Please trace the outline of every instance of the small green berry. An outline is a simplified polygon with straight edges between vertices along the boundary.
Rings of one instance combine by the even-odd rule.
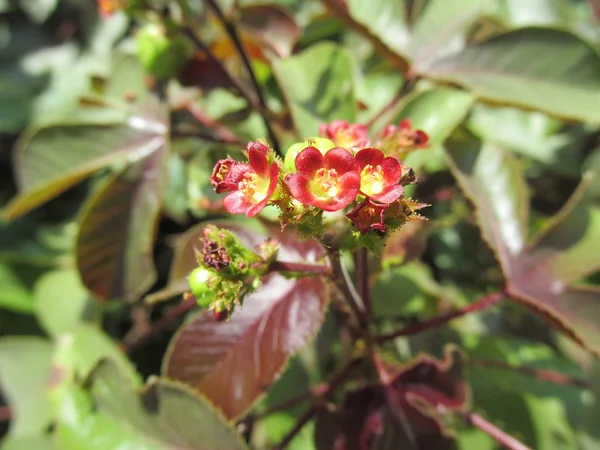
[[[213,275],[211,271],[203,267],[198,267],[192,271],[188,278],[189,285],[192,292],[196,299],[198,305],[204,308],[208,308],[215,297],[215,291],[208,286],[208,280]]]
[[[297,156],[301,151],[310,146],[315,147],[324,154],[330,149],[335,147],[335,143],[329,139],[318,137],[310,138],[303,142],[297,143],[290,146],[285,155],[284,165],[286,172],[296,172],[296,168],[295,161]]]

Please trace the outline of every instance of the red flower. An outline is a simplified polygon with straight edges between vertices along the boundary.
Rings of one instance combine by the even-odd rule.
[[[354,224],[359,230],[362,235],[366,234],[370,229],[381,233],[386,233],[386,227],[384,222],[385,218],[385,213],[389,206],[388,204],[382,204],[374,203],[371,199],[366,199],[365,201],[357,205],[350,213],[346,215]]]
[[[362,148],[368,146],[370,141],[367,136],[367,127],[361,124],[350,124],[343,120],[336,120],[328,124],[324,124],[320,126],[319,131],[320,136],[325,137],[333,141],[338,147],[349,148]]]
[[[387,204],[393,202],[402,196],[403,192],[403,187],[398,184],[403,174],[402,166],[396,158],[390,157],[386,157],[382,151],[374,148],[366,148],[361,150],[356,154],[355,158],[361,168],[360,181],[360,191],[366,196],[378,202]]]
[[[224,205],[227,211],[233,214],[245,214],[249,217],[256,215],[265,207],[277,187],[279,171],[276,163],[269,164],[267,156],[268,147],[258,142],[252,142],[247,145],[249,164],[236,162],[230,165],[226,160],[219,161],[213,172],[218,174],[228,170],[224,180],[220,185],[217,181],[217,189],[224,191],[231,191],[224,199]]]
[[[289,174],[286,178],[286,182],[293,197],[303,204],[315,206],[326,211],[338,211],[354,201],[359,190],[360,184],[360,167],[352,155],[345,149],[336,147],[327,151],[324,156],[316,147],[307,147],[298,154],[295,162],[297,170],[297,174]]]
[[[399,147],[404,148],[426,148],[429,140],[428,135],[421,130],[416,130],[412,128],[412,122],[408,119],[403,119],[398,126],[390,125],[383,130],[382,137],[384,139],[395,136]]]

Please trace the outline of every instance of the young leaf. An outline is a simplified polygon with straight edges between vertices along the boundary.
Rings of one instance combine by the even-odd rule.
[[[299,135],[303,138],[316,136],[320,124],[338,119],[354,122],[356,117],[356,106],[354,96],[353,67],[350,55],[337,45],[330,43],[321,43],[311,47],[303,52],[287,59],[274,61],[273,71],[290,105],[293,120]]]
[[[436,61],[429,67],[421,71],[421,75],[438,80],[458,84],[468,89],[480,99],[495,103],[512,105],[526,109],[536,109],[564,119],[600,123],[600,111],[597,106],[600,102],[600,58],[590,46],[575,36],[563,31],[540,28],[524,28],[496,36],[489,40],[469,47],[457,55]]]
[[[323,320],[328,298],[326,288],[320,278],[306,278],[298,280],[289,280],[277,275],[270,275],[260,290],[245,299],[243,307],[236,311],[228,321],[223,323],[215,321],[212,311],[204,311],[185,324],[173,338],[163,364],[163,372],[166,377],[182,381],[204,394],[230,419],[238,417],[246,411],[280,375],[289,357],[299,350],[318,330]]]

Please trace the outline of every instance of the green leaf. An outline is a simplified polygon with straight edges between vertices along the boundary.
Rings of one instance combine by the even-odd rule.
[[[86,307],[90,299],[90,294],[82,284],[77,272],[69,269],[46,272],[36,283],[34,290],[34,297],[36,316],[44,328],[50,335],[55,336],[72,331],[81,321]]]
[[[0,450],[52,450],[56,449],[54,441],[51,436],[41,435],[37,436],[9,437],[0,442]]]
[[[412,31],[409,53],[412,64],[411,71],[418,72],[429,66],[433,61],[463,48],[466,34],[470,25],[482,14],[494,10],[495,0],[430,0],[425,3],[423,11],[417,18]]]
[[[465,194],[475,205],[478,223],[484,239],[495,253],[506,277],[511,277],[513,270],[511,263],[524,247],[527,236],[529,201],[527,188],[516,159],[499,147],[470,140],[465,142],[449,142],[448,147],[447,158],[451,170]]]
[[[512,105],[526,109],[537,109],[560,118],[600,123],[600,110],[597,106],[600,102],[600,59],[592,48],[574,35],[558,30],[538,28],[525,28],[496,36],[487,41],[469,47],[457,55],[436,61],[428,68],[421,70],[421,75],[438,80],[458,84],[472,91],[478,98],[495,103]]]
[[[50,365],[52,354],[52,346],[50,342],[44,339],[30,336],[22,337],[11,336],[0,339],[0,387],[10,406],[13,414],[13,419],[10,426],[10,433],[11,437],[33,436],[44,432],[50,424],[52,417],[51,407],[46,396],[46,387],[50,374]]]
[[[187,191],[189,182],[188,179],[188,164],[180,155],[172,153],[168,159],[168,183],[166,187],[164,205],[164,211],[166,215],[179,222],[184,223],[187,217],[188,207],[188,193]]]
[[[21,278],[19,271],[8,263],[0,262],[0,285],[3,287],[0,290],[0,308],[7,309],[19,312],[30,313],[34,311],[34,307],[33,298],[30,289],[25,280]]]
[[[180,329],[171,342],[163,363],[163,373],[169,378],[183,381],[205,395],[231,420],[243,414],[263,395],[266,388],[279,377],[289,357],[296,353],[319,329],[323,321],[328,299],[327,290],[321,279],[316,277],[291,280],[273,274],[265,282],[261,289],[245,298],[243,307],[236,311],[227,322],[216,322],[211,311],[204,311],[189,321]]]
[[[25,11],[32,21],[40,23],[45,21],[54,11],[57,5],[58,0],[20,0],[20,4],[21,8]]]
[[[91,399],[81,391],[76,391],[67,399],[70,403],[64,406],[59,436],[64,448],[76,450],[94,448],[110,450],[120,448],[157,449],[240,450],[247,448],[237,434],[205,400],[178,383],[153,377],[142,391],[137,391],[119,371],[117,367],[104,360],[94,372],[89,380]]]
[[[156,277],[152,254],[157,221],[161,211],[163,192],[166,186],[168,151],[163,135],[149,142],[145,149],[148,156],[119,173],[110,177],[101,189],[89,198],[83,208],[77,240],[76,251],[77,264],[83,283],[97,296],[103,300],[115,298],[137,299],[152,285]]]
[[[351,56],[343,49],[333,43],[319,43],[302,52],[285,60],[275,60],[273,66],[274,73],[290,106],[293,120],[299,135],[303,138],[317,136],[319,124],[337,119],[342,119],[352,123],[356,118],[356,109],[354,95],[353,66]]]

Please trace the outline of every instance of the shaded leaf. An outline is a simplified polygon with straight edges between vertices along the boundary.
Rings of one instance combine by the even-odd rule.
[[[354,95],[352,59],[348,53],[340,47],[331,43],[319,43],[300,53],[284,60],[274,61],[273,70],[276,77],[290,106],[293,120],[300,137],[305,138],[317,135],[319,124],[337,119],[342,119],[352,123],[356,117],[356,108]]]
[[[12,336],[0,338],[0,387],[10,406],[13,417],[10,427],[10,436],[15,437],[36,435],[45,431],[50,424],[52,418],[51,407],[46,396],[45,387],[49,377],[52,352],[52,345],[48,340],[31,336],[24,337]]]
[[[300,30],[295,22],[293,17],[287,13],[284,9],[276,5],[262,5],[249,5],[240,9],[238,23],[241,30],[247,33],[259,42],[274,51],[277,56],[283,58],[289,57],[300,36]]]
[[[0,261],[0,284],[2,288],[0,291],[0,308],[8,309],[14,311],[29,313],[34,312],[34,307],[32,295],[30,289],[25,280],[21,279],[21,275],[17,269],[6,263]]]
[[[537,109],[564,119],[600,123],[600,112],[596,106],[600,101],[600,59],[594,50],[574,35],[558,30],[538,28],[525,28],[499,35],[489,40],[469,47],[457,55],[436,61],[420,74],[434,79],[458,84],[468,89],[481,99],[495,103],[508,104],[527,109]]]
[[[230,320],[224,323],[215,321],[211,311],[204,311],[182,327],[172,340],[163,364],[163,373],[170,378],[182,381],[204,394],[230,419],[241,416],[264,392],[281,373],[289,357],[299,350],[318,330],[323,320],[328,297],[325,287],[320,278],[306,278],[298,280],[289,280],[277,275],[271,275],[257,292],[245,298],[243,307],[234,313]]]
[[[37,318],[46,331],[51,335],[56,336],[73,330],[80,322],[87,304],[90,299],[89,293],[82,283],[76,271],[70,270],[58,270],[45,273],[36,283],[34,291],[34,299]]]
[[[152,254],[157,221],[160,213],[167,172],[167,149],[164,141],[161,137],[145,149],[152,153],[143,160],[132,165],[120,173],[110,177],[101,189],[89,198],[83,208],[77,240],[76,253],[77,264],[83,283],[97,296],[103,300],[114,298],[136,299],[152,285],[156,277]]]
[[[404,265],[421,256],[425,249],[429,235],[429,224],[424,221],[409,221],[387,239],[385,247],[381,255],[381,262],[384,267],[388,267],[396,265]]]
[[[124,124],[100,125],[89,125],[81,124],[43,128],[28,135],[19,141],[16,152],[15,168],[20,194],[5,207],[3,213],[7,218],[14,219],[47,201],[85,179],[98,170],[120,162],[135,161],[141,159],[164,145],[165,127],[159,123],[150,121],[141,116],[133,116]]]
[[[484,239],[495,253],[506,277],[511,277],[514,271],[512,263],[525,245],[529,206],[527,187],[515,158],[501,148],[471,140],[467,142],[451,142],[448,146],[448,163],[453,174],[464,192],[475,205],[478,223]]]
[[[237,435],[213,409],[208,403],[185,387],[171,381],[153,378],[143,390],[137,391],[112,363],[104,360],[93,372],[89,381],[89,394],[79,389],[71,389],[62,404],[58,435],[61,447],[76,450],[94,448],[110,449],[117,448],[134,448],[142,450],[177,449],[235,450],[246,448]]]
[[[359,32],[366,38],[385,56],[405,73],[408,67],[408,62],[405,57],[410,37],[406,22],[405,6],[403,2],[392,2],[385,0],[377,0],[369,2],[358,0],[341,1],[337,0],[325,0],[324,3],[349,26]]]

